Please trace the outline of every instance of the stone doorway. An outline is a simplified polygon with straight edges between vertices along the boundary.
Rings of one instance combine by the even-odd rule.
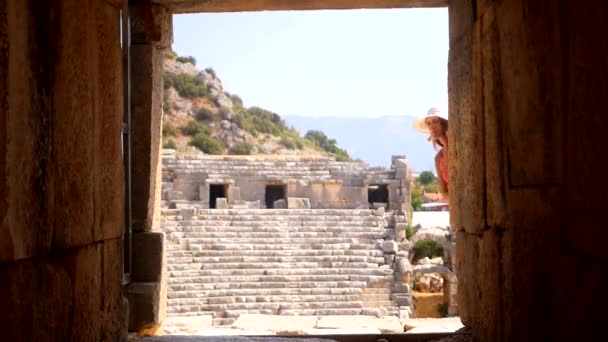
[[[274,202],[282,199],[286,200],[286,185],[266,185],[265,192],[265,200],[266,208],[274,208]]]
[[[379,205],[385,207],[385,209],[389,209],[389,194],[388,185],[384,184],[377,185],[368,185],[368,200],[370,207],[375,208],[373,207]],[[378,204],[382,202],[384,204]]]
[[[209,187],[209,208],[212,209],[216,209],[217,207],[217,199],[220,198],[226,198],[227,190],[227,185],[223,184],[210,184]]]

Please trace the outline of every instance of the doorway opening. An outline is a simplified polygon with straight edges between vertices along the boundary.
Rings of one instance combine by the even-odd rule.
[[[266,185],[265,194],[265,200],[266,208],[274,208],[274,202],[282,199],[286,200],[286,185]]]
[[[368,201],[371,208],[375,208],[379,206],[385,207],[385,209],[389,209],[389,194],[388,185],[384,184],[378,185],[368,185]]]
[[[216,209],[217,207],[217,199],[220,198],[226,198],[226,193],[227,193],[225,184],[210,184],[209,187],[209,208],[212,209]]]

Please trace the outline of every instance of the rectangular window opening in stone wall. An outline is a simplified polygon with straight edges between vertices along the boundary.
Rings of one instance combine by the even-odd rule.
[[[286,200],[286,185],[266,185],[265,194],[265,200],[266,208],[274,208],[274,202],[278,200]]]
[[[378,185],[368,185],[368,201],[371,208],[385,207],[385,209],[389,209],[389,194],[388,185],[384,184]]]
[[[223,184],[210,184],[209,189],[209,208],[212,209],[216,209],[217,207],[217,199],[220,198],[226,198],[227,190],[227,185]]]

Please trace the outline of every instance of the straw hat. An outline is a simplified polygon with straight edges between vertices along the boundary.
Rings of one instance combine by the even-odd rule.
[[[448,114],[447,110],[440,107],[433,107],[428,110],[427,114],[419,118],[414,121],[414,128],[423,133],[430,133],[430,132],[425,122],[426,119],[430,117],[438,117],[443,119],[448,120]]]

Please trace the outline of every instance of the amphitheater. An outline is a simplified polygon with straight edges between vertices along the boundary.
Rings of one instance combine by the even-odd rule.
[[[244,314],[292,315],[305,316],[360,315],[377,317],[394,316],[402,321],[411,317],[413,312],[410,285],[412,270],[408,257],[411,243],[404,237],[409,218],[411,174],[405,156],[393,156],[390,168],[372,167],[360,162],[338,162],[331,158],[316,156],[213,156],[180,157],[172,150],[164,150],[162,178],[162,228],[167,237],[168,275],[168,313],[169,317],[211,315],[213,326],[228,326]]]

